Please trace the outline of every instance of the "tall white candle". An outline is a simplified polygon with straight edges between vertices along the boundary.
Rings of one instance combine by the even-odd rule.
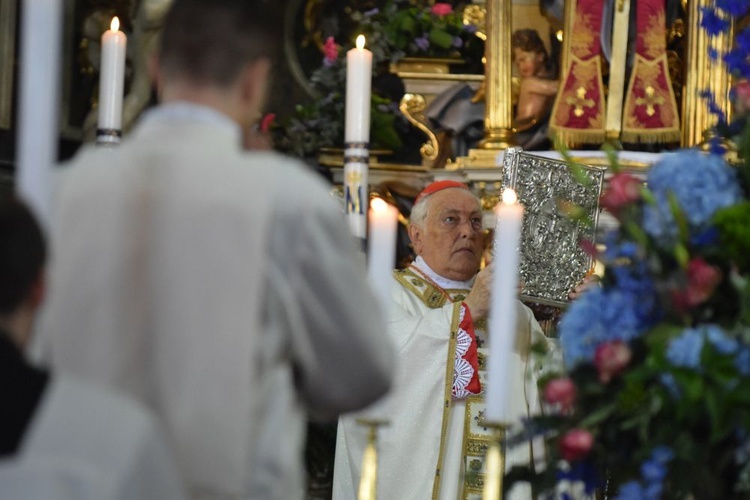
[[[390,286],[392,282],[392,271],[395,266],[395,258],[398,210],[392,205],[379,198],[375,198],[371,202],[367,263],[369,278],[384,307],[388,302]]]
[[[353,235],[362,240],[366,239],[367,225],[367,214],[368,184],[370,115],[372,59],[372,53],[364,48],[365,36],[359,35],[356,41],[356,48],[349,50],[347,54],[347,68],[345,124],[344,181],[344,195],[348,224]]]
[[[511,377],[511,355],[514,343],[516,327],[516,301],[518,280],[519,254],[519,247],[523,218],[523,207],[517,203],[516,193],[511,189],[506,189],[503,193],[503,200],[495,208],[497,219],[495,235],[495,255],[493,259],[494,267],[489,320],[489,355],[488,380],[486,398],[486,419],[492,422],[508,423],[515,417],[510,414]]]
[[[53,165],[57,158],[60,99],[60,63],[62,56],[63,1],[57,0],[24,0],[21,8],[19,91],[19,115],[17,141],[17,154],[16,187],[19,197],[25,200],[43,224],[49,223]]]
[[[119,30],[119,18],[113,17],[109,30],[104,33],[101,39],[101,51],[98,120],[98,127],[100,131],[100,139],[110,137],[116,142],[119,138],[116,134],[112,136],[113,131],[120,131],[122,127],[122,112],[124,88],[124,80],[127,38],[125,34]]]
[[[356,47],[347,52],[345,136],[345,143],[368,143],[370,134],[370,112],[371,90],[372,60],[372,52],[364,48],[366,39],[363,35],[359,35],[356,40]]]

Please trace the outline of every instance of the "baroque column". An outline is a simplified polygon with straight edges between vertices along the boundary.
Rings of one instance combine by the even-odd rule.
[[[513,114],[511,97],[512,61],[511,37],[512,31],[512,0],[485,0],[486,14],[485,71],[485,116],[484,120],[485,136],[479,145],[480,149],[470,151],[468,157],[457,159],[457,166],[462,167],[496,167],[496,157],[499,152],[515,144],[512,126]]]
[[[729,92],[731,85],[731,78],[725,66],[720,62],[711,60],[708,55],[708,48],[713,47],[721,56],[731,49],[734,36],[733,29],[716,37],[709,37],[704,29],[700,27],[701,9],[713,5],[715,0],[691,0],[687,5],[688,11],[688,47],[685,59],[686,69],[685,95],[683,101],[683,118],[681,146],[690,147],[702,143],[705,132],[718,123],[716,116],[710,113],[704,99],[699,96],[701,91],[708,90],[712,93],[718,106],[730,120],[732,110]]]

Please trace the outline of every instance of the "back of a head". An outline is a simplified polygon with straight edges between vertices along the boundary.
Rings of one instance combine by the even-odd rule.
[[[12,313],[24,300],[43,268],[46,258],[46,248],[45,239],[41,228],[31,211],[20,201],[14,198],[2,198],[0,202],[0,314]]]
[[[269,25],[267,13],[272,0],[174,0],[163,26],[159,64],[163,78],[187,79],[194,83],[205,85],[228,86],[233,82],[245,66],[263,58],[274,59],[278,45],[276,31]]]

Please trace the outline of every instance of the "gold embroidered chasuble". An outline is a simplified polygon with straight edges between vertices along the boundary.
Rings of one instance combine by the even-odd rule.
[[[355,499],[367,431],[356,423],[356,418],[364,417],[388,420],[390,424],[379,431],[378,493],[381,498],[481,500],[484,477],[484,457],[491,432],[480,424],[484,408],[484,395],[457,399],[452,396],[457,335],[462,301],[468,293],[468,289],[442,289],[410,269],[394,271],[393,301],[388,320],[388,332],[399,354],[394,386],[386,399],[358,415],[343,417],[339,423],[334,484],[334,500]],[[511,358],[517,375],[511,382],[511,408],[517,419],[539,409],[534,362],[528,355],[531,343],[544,339],[543,333],[529,309],[518,302],[518,324],[516,345]],[[485,372],[488,343],[485,321],[479,321],[474,324],[478,349],[479,375],[483,391],[487,389]],[[505,467],[530,462],[531,446],[521,446],[507,451]],[[531,498],[529,490],[519,486],[507,497],[511,500]]]

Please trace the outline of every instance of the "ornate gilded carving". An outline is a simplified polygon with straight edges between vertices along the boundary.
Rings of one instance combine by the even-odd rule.
[[[399,108],[407,120],[428,136],[428,142],[424,143],[420,149],[423,161],[427,165],[432,166],[438,157],[439,149],[439,143],[436,136],[429,127],[429,123],[424,113],[426,106],[425,98],[419,94],[406,93],[400,102]]]
[[[584,252],[579,243],[583,239],[594,242],[599,210],[599,198],[606,169],[602,167],[577,166],[588,181],[587,185],[580,184],[571,173],[571,164],[522,152],[521,148],[509,148],[504,157],[505,180],[504,185],[515,189],[525,210],[521,242],[521,260],[519,278],[523,285],[521,296],[533,302],[555,305],[566,304],[569,291],[582,280],[591,267],[593,259]],[[573,221],[566,216],[561,208],[571,203],[582,208],[587,217],[586,223]]]
[[[477,27],[476,36],[485,41],[487,37],[486,24],[486,9],[478,4],[471,4],[464,9],[463,16],[463,21],[465,25],[473,25]]]

